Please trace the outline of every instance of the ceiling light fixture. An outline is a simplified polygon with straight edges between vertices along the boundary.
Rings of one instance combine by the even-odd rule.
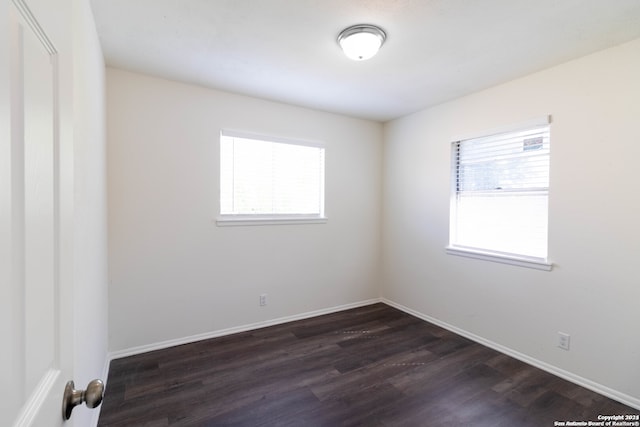
[[[361,24],[349,27],[343,30],[339,35],[337,40],[347,57],[351,59],[360,61],[369,59],[375,55],[383,44],[386,38],[386,33],[380,28],[376,26],[367,24]]]

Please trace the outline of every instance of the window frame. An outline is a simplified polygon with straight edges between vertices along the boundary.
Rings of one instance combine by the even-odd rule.
[[[467,140],[520,131],[524,131],[537,127],[550,126],[552,117],[547,115],[525,122],[460,137],[453,138],[451,143],[450,164],[450,175],[451,179],[450,186],[450,215],[449,242],[445,249],[447,254],[529,268],[546,271],[552,271],[553,263],[546,257],[539,257],[509,253],[483,248],[470,247],[455,243],[457,216],[457,147],[460,142]],[[550,193],[547,189],[547,201]],[[547,210],[547,221],[549,219]]]
[[[290,138],[229,129],[221,129],[218,142],[219,165],[218,184],[218,214],[216,218],[216,225],[221,226],[267,225],[306,224],[319,224],[326,223],[328,219],[325,214],[326,160],[326,146],[324,142]],[[267,143],[284,144],[322,149],[323,153],[319,200],[320,213],[268,213],[246,214],[222,213],[222,140],[224,136],[262,141]]]

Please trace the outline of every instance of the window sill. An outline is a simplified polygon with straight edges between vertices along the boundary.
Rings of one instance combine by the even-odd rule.
[[[224,215],[218,217],[216,220],[216,226],[248,226],[271,225],[286,225],[309,224],[324,224],[329,220],[325,217],[313,216],[287,216],[249,215]]]
[[[465,257],[482,260],[500,263],[517,266],[547,271],[552,271],[553,264],[542,258],[530,257],[505,254],[478,250],[476,249],[449,246],[445,249],[447,254]]]

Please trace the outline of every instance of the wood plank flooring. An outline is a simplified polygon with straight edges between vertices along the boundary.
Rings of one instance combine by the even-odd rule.
[[[640,411],[626,406],[383,304],[374,305],[220,338],[207,340],[112,361],[99,423],[101,427],[132,426],[410,426],[518,426],[554,426],[555,421],[598,421],[598,415],[639,415]]]

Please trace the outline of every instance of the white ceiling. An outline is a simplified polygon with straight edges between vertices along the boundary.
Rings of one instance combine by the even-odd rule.
[[[386,121],[618,44],[640,37],[640,0],[91,0],[107,65],[204,86],[367,119]],[[362,23],[376,24],[387,32],[387,41],[377,56],[367,61],[355,62],[344,57],[336,41],[338,33],[347,26]]]

